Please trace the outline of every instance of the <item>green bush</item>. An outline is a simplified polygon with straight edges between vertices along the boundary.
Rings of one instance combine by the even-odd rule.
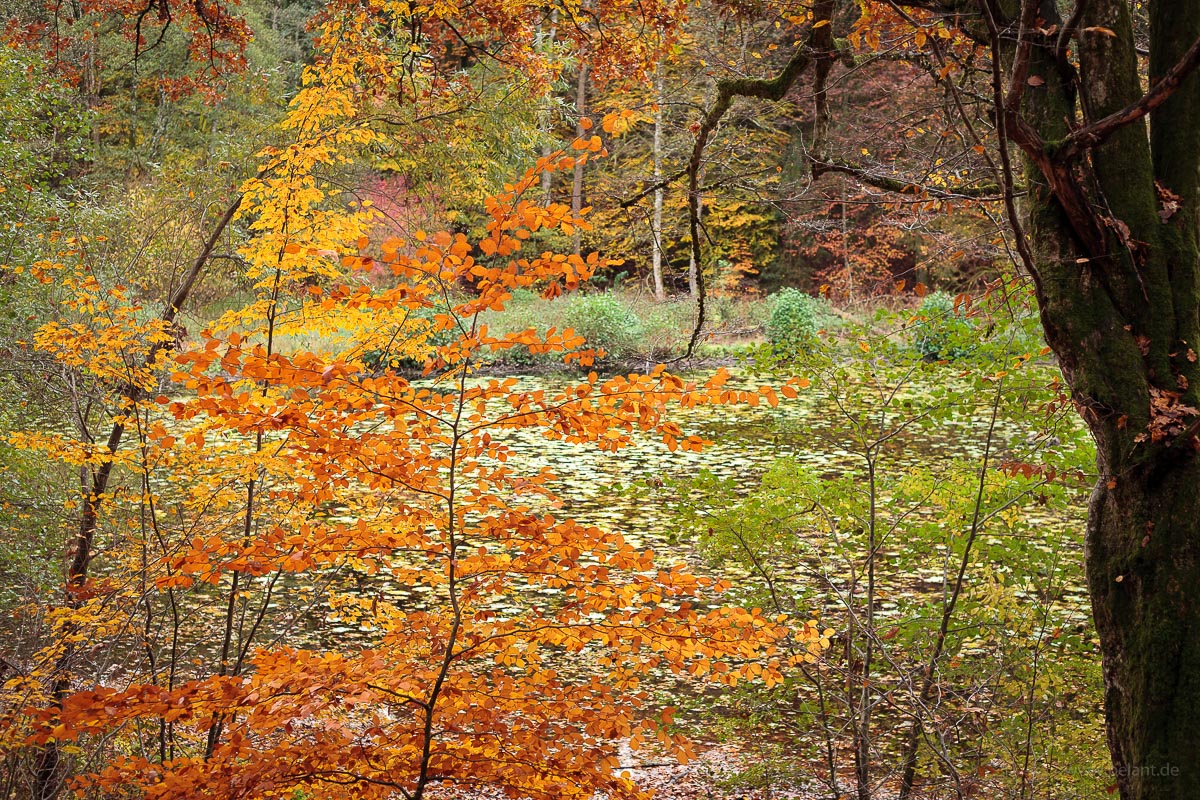
[[[918,318],[913,329],[913,347],[924,358],[931,361],[957,359],[968,355],[976,335],[972,321],[966,317],[963,308],[956,308],[953,297],[944,292],[934,292],[925,297],[918,310]]]
[[[567,302],[562,323],[562,328],[572,328],[586,339],[589,346],[603,348],[609,355],[620,358],[638,352],[644,329],[635,313],[615,295],[606,293],[573,296]]]
[[[771,314],[766,326],[768,340],[778,354],[785,357],[793,357],[815,344],[818,328],[818,316],[822,301],[791,287],[782,290],[773,296],[773,302]]]

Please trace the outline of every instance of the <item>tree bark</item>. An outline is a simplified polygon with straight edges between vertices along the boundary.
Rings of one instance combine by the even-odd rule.
[[[1200,144],[1200,83],[1194,75],[1150,115],[1150,133],[1141,117],[1122,125],[1080,159],[1056,158],[1053,143],[1069,138],[1076,110],[1075,91],[1087,125],[1137,103],[1143,95],[1128,6],[1119,0],[1091,0],[1080,14],[1078,81],[1058,67],[1053,38],[1022,24],[1022,35],[1029,36],[1027,74],[1042,79],[1017,90],[1022,45],[1012,52],[1014,91],[1022,91],[1020,119],[1036,134],[1019,141],[1027,155],[1026,177],[1030,190],[1027,218],[1038,298],[1048,342],[1058,355],[1075,401],[1097,444],[1098,481],[1092,496],[1086,538],[1087,578],[1103,657],[1108,741],[1121,798],[1128,800],[1200,798],[1200,481],[1197,349],[1200,345],[1196,202]],[[1200,34],[1200,2],[1155,3],[1151,21],[1151,82],[1178,63]],[[1043,30],[1064,24],[1051,1],[1037,9]]]
[[[555,43],[557,34],[558,10],[556,8],[551,10],[549,18],[549,32],[542,38],[541,28],[539,24],[537,46],[539,50],[553,47]],[[548,207],[552,198],[552,183],[553,175],[550,170],[544,170],[540,177],[540,182],[542,197],[542,204]],[[549,138],[552,126],[549,109],[540,115],[539,125],[543,135]],[[548,141],[542,148],[541,152],[542,158],[548,159],[553,150]],[[554,90],[550,89],[547,95],[546,102],[548,102]]]
[[[576,133],[577,138],[583,138],[588,130],[584,126],[586,111],[587,91],[589,67],[581,52],[577,78],[576,97],[577,126]],[[584,161],[577,159],[574,167],[571,200],[572,216],[578,218],[582,210],[583,202]],[[581,229],[576,225],[573,236],[573,251],[576,256],[581,254]]]
[[[693,298],[699,298],[701,290],[699,261],[697,257],[697,248],[693,247],[689,257],[688,277],[689,295]],[[692,202],[694,209],[694,215],[697,229],[701,227],[703,212],[703,198],[698,189]],[[696,183],[703,183],[705,169],[703,164],[697,174]],[[698,239],[698,233],[693,232],[693,238]]]

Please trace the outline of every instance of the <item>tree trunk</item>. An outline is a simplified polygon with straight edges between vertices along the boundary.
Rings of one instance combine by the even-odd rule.
[[[700,282],[699,267],[696,256],[696,248],[692,247],[690,256],[688,271],[689,295],[693,298],[698,298],[700,291]],[[698,224],[702,221],[703,209],[703,200],[701,195],[696,198],[695,212],[696,220]],[[706,172],[705,165],[701,165],[697,179],[697,183],[702,183]]]
[[[1108,740],[1122,800],[1200,799],[1200,464],[1199,413],[1200,283],[1196,244],[1197,181],[1200,171],[1200,81],[1192,75],[1171,98],[1150,114],[1150,135],[1141,119],[1118,128],[1082,157],[1056,162],[1056,150],[1072,133],[1077,87],[1086,125],[1135,104],[1143,95],[1128,6],[1120,0],[1091,0],[1080,18],[1078,83],[1055,55],[1055,38],[1024,29],[1032,38],[1027,73],[1045,82],[1029,82],[1020,112],[1041,142],[1019,141],[1027,153],[1028,225],[1038,298],[1048,341],[1058,356],[1075,400],[1097,443],[1098,482],[1092,496],[1086,542],[1087,577],[1103,656]],[[1200,35],[1200,1],[1154,3],[1151,19],[1151,80],[1163,75]],[[1050,0],[1039,11],[1044,31],[1064,24]],[[1020,63],[1019,48],[1008,55]]]
[[[539,50],[553,47],[557,33],[558,9],[554,8],[550,14],[550,29],[543,40],[540,25],[538,31],[539,38],[537,43]],[[552,181],[553,175],[550,170],[546,170],[541,173],[540,182],[542,197],[542,205],[546,206],[550,204],[552,197]],[[539,125],[544,136],[549,138],[551,134],[552,122],[548,108],[540,116]],[[542,148],[541,152],[542,158],[548,159],[553,150],[548,141]],[[546,101],[548,103],[553,93],[553,89],[548,89]]]
[[[662,268],[663,247],[662,242],[662,230],[664,195],[664,188],[659,186],[654,190],[653,203],[653,216],[651,222],[652,250],[652,272],[655,298],[662,303],[666,298]],[[656,96],[652,151],[653,167],[653,181],[657,186],[662,180],[662,140],[664,91],[663,71],[661,60],[656,66]]]
[[[1149,11],[1149,91],[1143,88],[1138,42],[1148,40],[1143,29],[1135,33],[1128,0],[1078,0],[1065,18],[1057,0],[887,0],[886,6],[921,27],[903,8],[941,11],[969,37],[992,49],[992,110],[1008,213],[1022,258],[1032,277],[1047,340],[1057,356],[1075,403],[1097,443],[1097,474],[1086,538],[1086,567],[1104,666],[1108,739],[1122,800],[1195,800],[1200,797],[1200,249],[1200,75],[1200,0],[1171,0],[1135,5]],[[697,207],[703,146],[732,95],[768,97],[768,84],[721,82],[721,101],[705,117],[689,171],[691,208]],[[1013,143],[1025,153],[1024,189],[1018,209],[1008,144]],[[851,170],[860,180],[890,191],[900,191],[867,171]],[[829,17],[814,12],[813,33],[830,34]],[[803,72],[802,49],[788,63]],[[824,117],[818,106],[818,156]],[[819,73],[814,99],[823,98]],[[788,86],[783,74],[769,86]],[[693,258],[692,290],[699,287]]]
[[[586,113],[587,88],[589,68],[581,53],[577,79],[576,94],[576,111],[578,119],[576,133],[577,138],[581,138],[588,132],[583,123]],[[573,217],[579,217],[582,208],[584,169],[584,160],[577,160],[574,168],[571,199],[571,206]],[[581,229],[576,225],[573,236],[573,251],[576,256],[581,254]]]
[[[1161,458],[1116,478],[1113,489],[1102,479],[1092,496],[1087,537],[1088,578],[1096,624],[1103,644],[1108,737],[1122,797],[1136,800],[1200,798],[1200,630],[1200,606],[1195,597],[1200,581],[1200,468],[1191,452],[1179,459]]]

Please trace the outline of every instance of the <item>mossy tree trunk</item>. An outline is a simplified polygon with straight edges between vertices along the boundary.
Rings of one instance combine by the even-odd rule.
[[[1004,59],[1013,76],[1006,99],[1024,93],[1001,112],[1010,136],[1026,153],[1024,222],[1040,308],[1048,341],[1059,357],[1074,398],[1097,443],[1099,480],[1092,496],[1086,542],[1087,576],[1103,655],[1109,744],[1122,799],[1136,800],[1200,798],[1200,441],[1200,264],[1197,257],[1197,193],[1200,176],[1200,77],[1180,77],[1171,71],[1191,59],[1200,33],[1200,0],[1178,0],[1150,4],[1150,85],[1178,76],[1174,91],[1146,92],[1139,77],[1132,20],[1124,0],[1088,0],[1079,13],[1063,18],[1052,0],[1042,0],[1034,18],[1017,7],[995,16],[998,31],[1018,24],[1027,43],[1010,43]],[[1058,34],[1074,25],[1078,70],[1065,58]]]

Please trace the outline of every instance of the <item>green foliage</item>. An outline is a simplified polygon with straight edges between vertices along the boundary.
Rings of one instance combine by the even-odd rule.
[[[612,292],[578,294],[559,299],[545,299],[530,290],[515,290],[503,312],[490,312],[483,318],[491,330],[498,333],[519,333],[531,328],[541,331],[554,327],[560,330],[573,329],[587,340],[587,346],[604,349],[609,359],[622,359],[638,355],[647,349],[644,338],[647,330],[629,298]],[[497,352],[496,359],[513,366],[563,367],[561,353],[533,354],[523,345]],[[649,328],[661,336],[663,326],[668,325],[668,320],[659,318]]]
[[[516,290],[503,312],[487,311],[482,318],[492,332],[520,332],[531,328],[542,330],[552,326],[559,329],[572,328],[585,337],[590,347],[602,348],[608,353],[607,364],[612,367],[619,363],[644,368],[646,363],[669,359],[683,352],[694,329],[696,306],[690,298],[678,298],[659,303],[647,294],[628,290],[620,290],[546,300],[530,290]],[[695,356],[704,359],[736,360],[756,343],[770,311],[770,304],[761,300],[719,296],[710,298],[707,304],[705,335],[697,345]],[[493,360],[516,367],[535,366],[547,368],[563,367],[561,357],[555,354],[530,354],[524,346],[496,352]],[[828,316],[828,308],[822,303],[817,306],[818,319],[826,323],[835,318]]]
[[[980,762],[995,770],[996,789],[1022,770],[1024,751],[1043,776],[1063,762],[1076,766],[1060,797],[1088,797],[1104,785],[1104,761],[1077,732],[1101,728],[1098,656],[1077,551],[1094,450],[1077,420],[1044,410],[1055,407],[1054,364],[1036,357],[1040,344],[1029,336],[1037,318],[1019,302],[977,307],[978,323],[962,319],[974,337],[969,369],[926,361],[906,340],[907,313],[884,313],[805,356],[803,373],[815,384],[797,421],[804,430],[777,434],[785,440],[804,440],[804,451],[783,455],[752,487],[705,472],[667,482],[659,496],[671,509],[676,526],[728,580],[742,602],[801,622],[813,614],[836,635],[835,645],[778,688],[744,687],[733,701],[748,722],[790,737],[793,750],[824,766],[828,752],[849,752],[862,718],[855,709],[872,707],[872,754],[877,770],[895,770],[910,721],[918,714],[926,731],[955,731],[942,752],[964,775]],[[918,774],[938,772],[938,758],[923,745],[918,751]],[[934,695],[922,699],[919,679],[933,660],[937,679]],[[842,703],[848,681],[854,681],[856,706]],[[936,644],[944,615],[950,614],[945,645]],[[741,779],[754,784],[764,776],[749,771]],[[1019,369],[999,383],[995,375]]]
[[[923,357],[929,360],[952,360],[962,358],[970,354],[977,338],[974,322],[966,315],[966,309],[946,292],[932,292],[924,298],[917,312],[917,318],[912,331],[913,348]]]
[[[0,506],[0,526],[6,533],[0,537],[0,635],[9,647],[9,654],[16,654],[29,632],[11,628],[21,616],[12,612],[20,606],[43,598],[56,589],[61,579],[63,504],[79,474],[69,466],[48,459],[42,454],[14,447],[7,441],[11,432],[37,426],[46,429],[63,428],[67,410],[54,408],[55,402],[62,403],[58,387],[38,385],[36,376],[52,368],[44,361],[24,363],[26,356],[5,345],[3,353],[6,360],[5,374],[0,381]]]
[[[68,91],[49,79],[45,66],[28,52],[0,45],[0,191],[0,234],[7,238],[16,232],[16,224],[43,212],[48,196],[63,180],[71,169],[87,155],[86,133],[90,117],[73,99]],[[11,259],[12,247],[4,247]]]
[[[815,344],[818,326],[818,313],[824,301],[793,288],[786,288],[771,297],[772,307],[771,314],[766,327],[769,342],[775,350],[777,355],[784,358],[794,358]]]
[[[50,80],[43,65],[28,53],[0,46],[0,107],[5,111],[0,117],[0,138],[5,144],[0,150],[0,174],[6,187],[17,188],[21,183],[49,185],[61,178],[72,163],[84,155],[86,117],[72,101],[67,91]]]
[[[611,292],[573,295],[566,304],[563,326],[574,329],[577,333],[585,337],[592,346],[603,347],[610,356],[619,358],[635,354],[641,349],[642,324],[628,305]]]

